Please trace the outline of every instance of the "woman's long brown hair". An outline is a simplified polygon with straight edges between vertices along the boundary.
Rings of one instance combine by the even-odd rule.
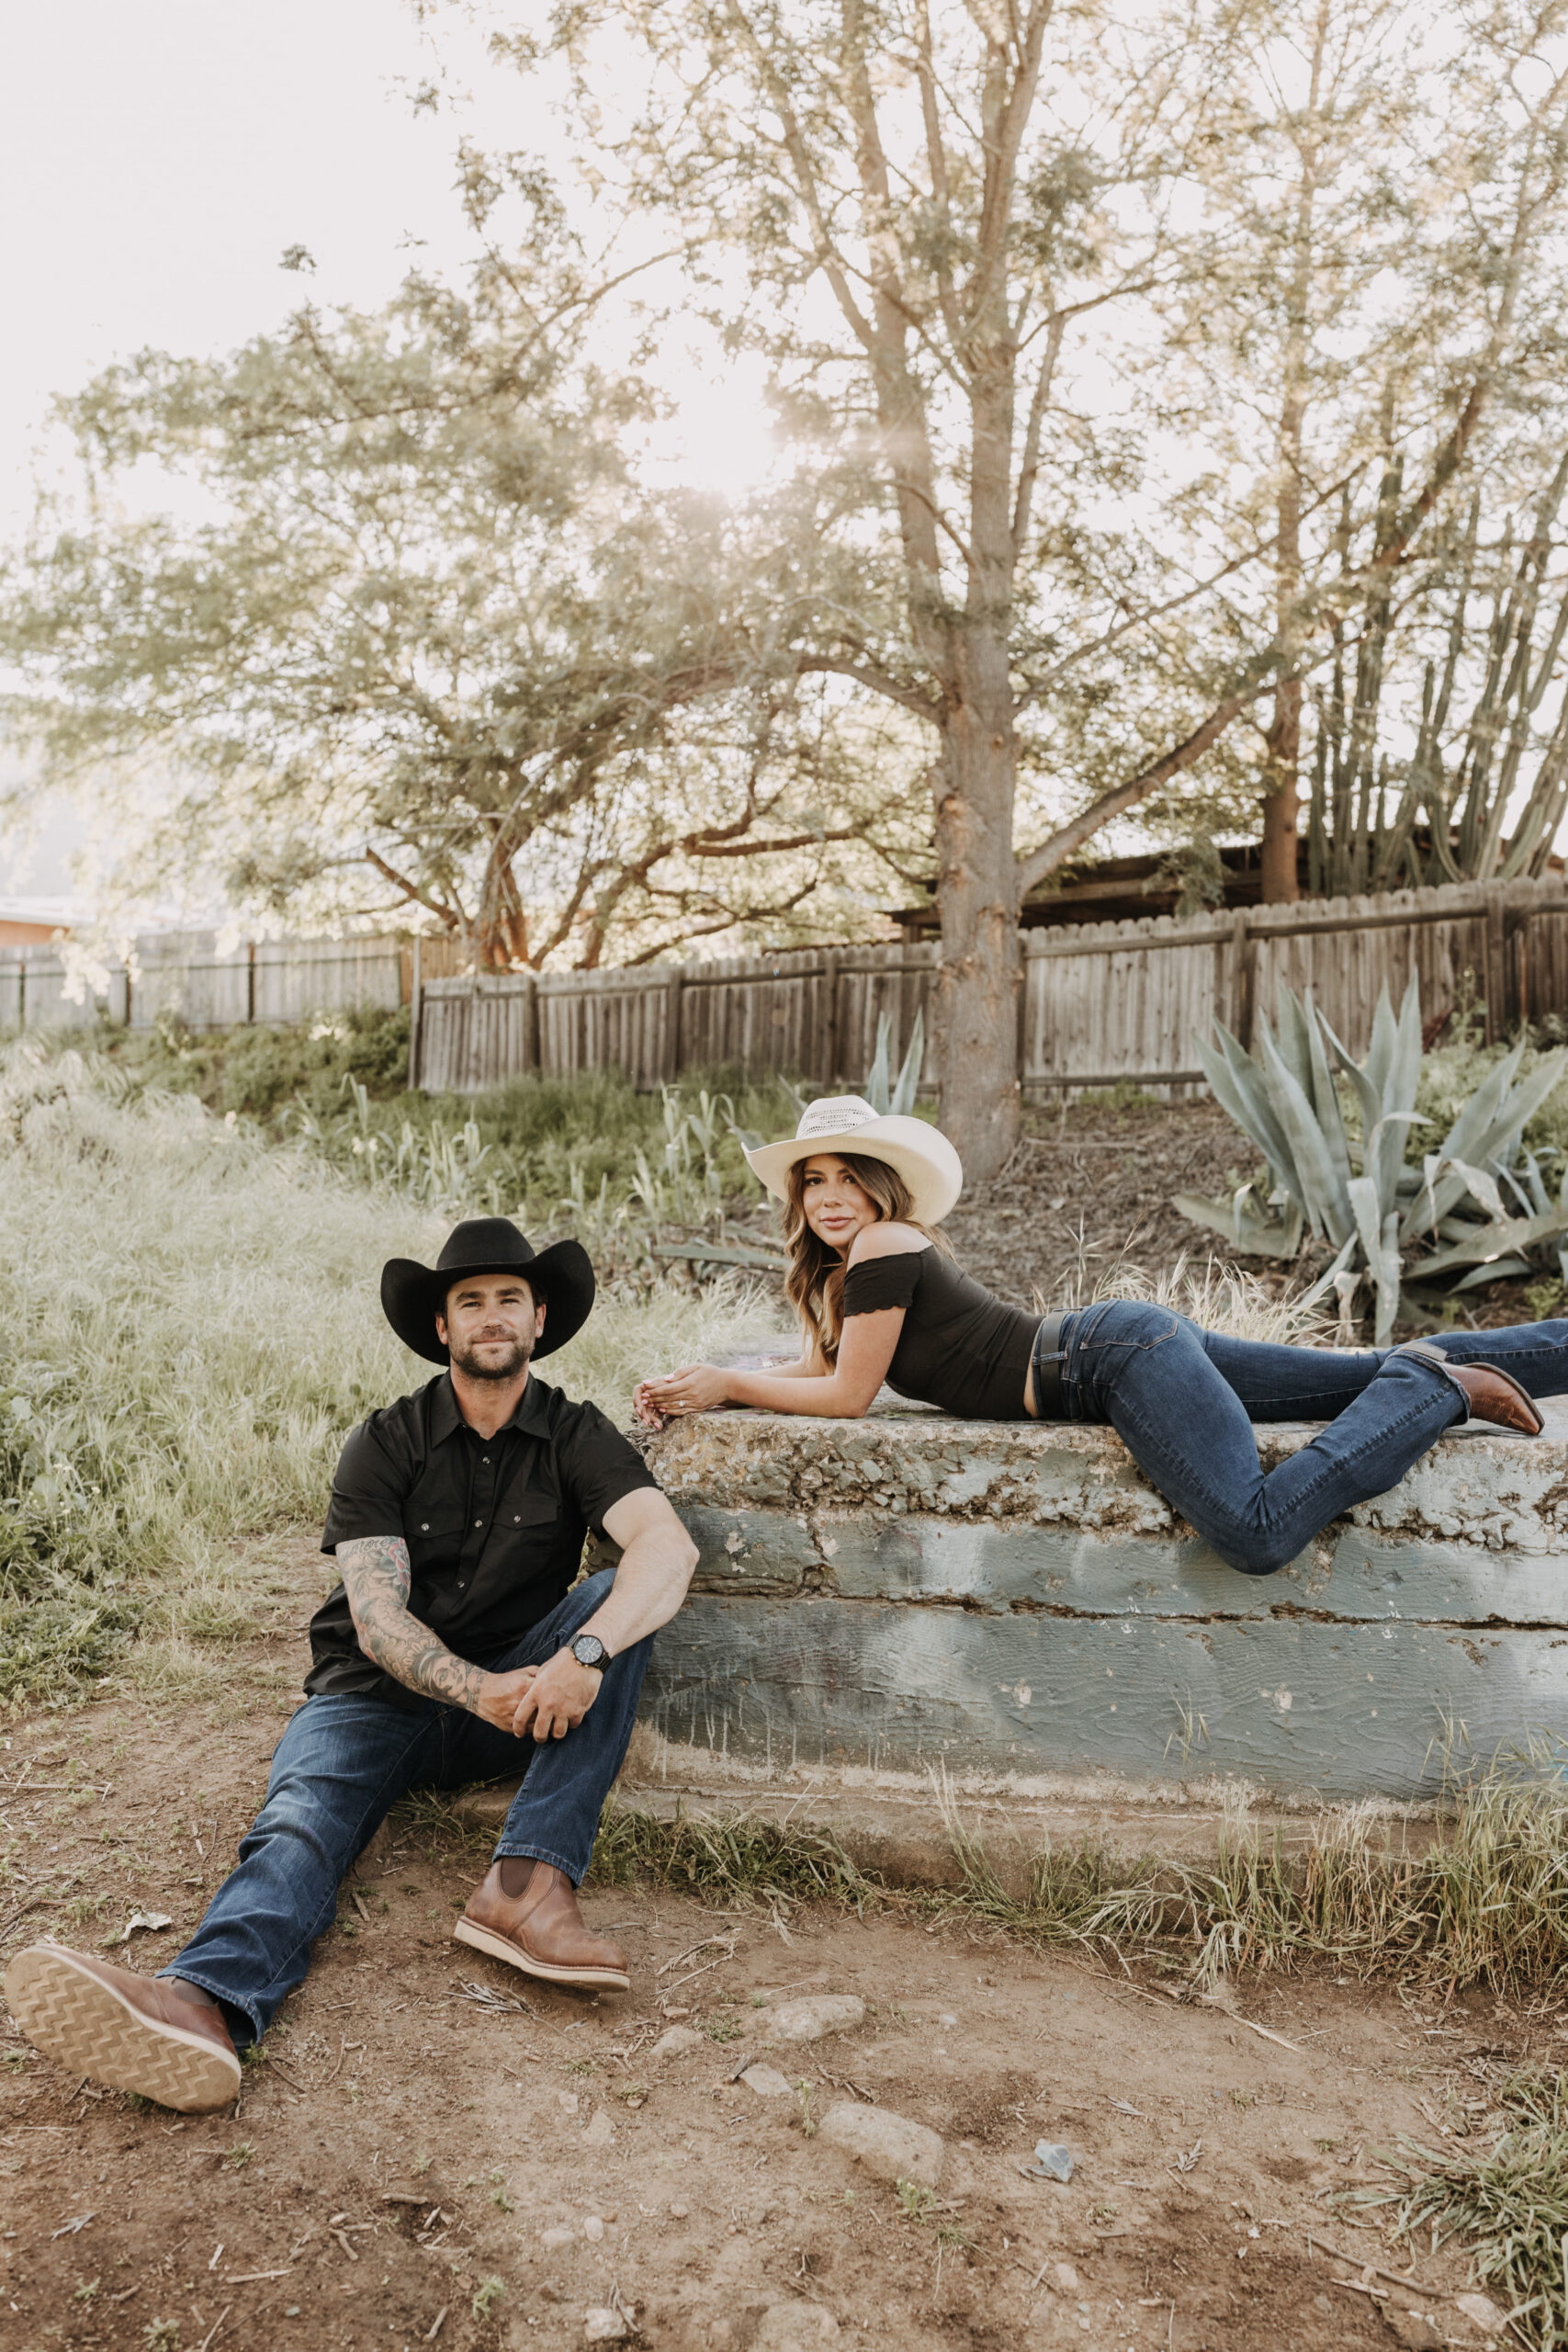
[[[785,1241],[790,1261],[785,1288],[807,1337],[830,1369],[835,1366],[842,1326],[842,1294],[847,1265],[838,1250],[822,1241],[806,1220],[804,1186],[807,1159],[803,1158],[789,1169],[785,1221]],[[912,1196],[904,1180],[890,1164],[869,1156],[835,1154],[875,1207],[878,1220],[909,1224],[949,1257],[953,1252],[944,1236],[914,1217]]]

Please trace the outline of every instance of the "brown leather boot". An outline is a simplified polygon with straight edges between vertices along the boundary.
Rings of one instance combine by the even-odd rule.
[[[220,2008],[198,1995],[185,1998],[171,1980],[142,1977],[95,1956],[44,1943],[17,1953],[5,1973],[4,1990],[14,2017],[37,2047],[78,2075],[182,2111],[197,2112],[221,2108],[236,2096],[241,2083],[241,2064]]]
[[[533,1976],[551,1982],[591,1988],[629,1990],[630,1981],[625,1952],[612,1940],[593,1935],[582,1919],[571,1883],[560,1870],[536,1860],[523,1893],[509,1898],[502,1887],[502,1864],[496,1861],[475,1891],[454,1931],[455,1938]]]
[[[1456,1362],[1432,1341],[1417,1340],[1406,1343],[1397,1351],[1419,1355],[1436,1363],[1461,1388],[1470,1404],[1470,1417],[1525,1435],[1540,1435],[1544,1426],[1543,1418],[1528,1392],[1506,1372],[1494,1365]]]

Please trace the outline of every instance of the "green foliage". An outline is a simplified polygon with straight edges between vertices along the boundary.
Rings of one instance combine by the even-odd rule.
[[[1568,2097],[1557,2067],[1528,2066],[1504,2072],[1495,2085],[1495,2112],[1463,2139],[1437,2149],[1402,2135],[1396,2150],[1378,2159],[1398,2186],[1346,2191],[1337,2202],[1360,2215],[1375,2211],[1403,2238],[1430,2232],[1431,2247],[1456,2237],[1472,2253],[1477,2278],[1506,2310],[1516,2339],[1542,2352],[1558,2352],[1568,2344]]]
[[[917,1011],[907,1050],[896,1079],[891,1076],[891,1017],[886,1012],[879,1014],[873,1062],[863,1090],[864,1098],[880,1115],[910,1115],[914,1110],[924,1055],[924,1011]]]
[[[647,1872],[660,1883],[708,1899],[773,1905],[828,1898],[858,1906],[873,1889],[831,1834],[742,1815],[721,1820],[687,1814],[682,1806],[668,1822],[611,1802],[601,1823],[592,1858],[592,1875],[601,1883],[624,1883],[637,1872]]]
[[[1268,1838],[1246,1828],[1227,1838],[1213,1864],[1117,1853],[1100,1847],[1049,1848],[1034,1860],[1022,1894],[1001,1881],[979,1837],[967,1831],[950,1796],[944,1813],[962,1878],[957,1891],[933,1899],[963,1918],[976,1914],[1036,1943],[1082,1942],[1122,1952],[1165,1950],[1182,1955],[1191,1985],[1208,1990],[1245,1969],[1278,1971],[1315,1958],[1364,1976],[1386,1974],[1454,1989],[1477,1984],[1508,1994],[1568,1983],[1568,1890],[1560,1863],[1568,1818],[1556,1750],[1504,1758],[1453,1787],[1433,1844],[1417,1858],[1387,1842],[1377,1826],[1351,1811],[1326,1816],[1303,1855],[1288,1855],[1278,1833]]]
[[[505,2282],[498,2276],[491,2275],[480,2280],[471,2299],[471,2307],[473,2317],[482,2323],[489,2320],[506,2294]]]
[[[466,295],[414,276],[382,314],[309,310],[222,359],[148,352],[105,371],[69,403],[87,494],[50,505],[0,595],[12,720],[54,777],[92,775],[96,806],[124,794],[129,884],[220,869],[235,903],[310,921],[332,910],[425,906],[475,946],[481,967],[645,957],[684,937],[818,937],[826,903],[836,936],[872,933],[881,855],[918,846],[925,808],[914,729],[906,715],[845,714],[841,699],[800,677],[759,595],[756,545],[713,501],[634,481],[626,445],[650,413],[642,356],[588,344],[596,309],[568,211],[536,167],[509,156],[480,168],[468,191],[475,219],[504,201],[522,234],[502,269],[479,265]],[[114,487],[138,467],[141,481],[196,477],[197,524],[177,490],[164,513],[128,512]],[[147,753],[178,763],[183,789],[154,820],[133,781]]]
[[[251,1121],[217,1119],[193,1096],[128,1082],[124,1070],[20,1045],[0,1054],[0,1306],[9,1346],[0,1378],[0,1702],[61,1696],[109,1668],[134,1630],[142,1629],[141,1671],[183,1673],[190,1642],[231,1638],[254,1622],[242,1538],[320,1523],[337,1453],[351,1424],[429,1375],[395,1340],[379,1312],[376,1280],[388,1255],[434,1257],[446,1223],[385,1185],[351,1184],[305,1146],[277,1149]],[[620,1299],[608,1288],[582,1332],[549,1363],[549,1376],[625,1419],[636,1379],[722,1349],[759,1310],[733,1283],[683,1290],[668,1282]]]
[[[1195,1046],[1217,1100],[1269,1161],[1268,1209],[1252,1185],[1242,1186],[1229,1204],[1177,1195],[1182,1213],[1224,1234],[1234,1247],[1279,1257],[1294,1256],[1304,1227],[1337,1252],[1303,1303],[1337,1289],[1346,1326],[1363,1271],[1371,1274],[1376,1299],[1375,1344],[1387,1345],[1399,1310],[1402,1280],[1462,1290],[1478,1283],[1532,1272],[1534,1254],[1568,1240],[1568,1159],[1563,1161],[1556,1200],[1549,1197],[1541,1158],[1523,1146],[1533,1123],[1544,1120],[1568,1069],[1568,1048],[1536,1057],[1524,1039],[1503,1054],[1479,1057],[1465,1041],[1450,1049],[1451,1064],[1475,1081],[1461,1089],[1442,1144],[1414,1167],[1406,1159],[1406,1136],[1431,1118],[1415,1107],[1423,1091],[1418,978],[1412,973],[1397,1023],[1385,988],[1379,999],[1367,1060],[1356,1064],[1308,995],[1304,1004],[1280,984],[1278,1041],[1265,1020],[1252,1056],[1217,1022],[1218,1050],[1198,1038]],[[1352,1115],[1348,1120],[1334,1073],[1335,1064],[1349,1087]],[[1402,1266],[1400,1251],[1437,1243]],[[1427,1101],[1444,1091],[1428,1081]],[[1270,1224],[1267,1209],[1286,1211]]]
[[[355,1081],[379,1102],[406,1091],[409,1035],[408,1009],[389,1012],[357,1009],[332,1012],[299,1025],[243,1025],[228,1031],[194,1032],[176,1021],[164,1021],[150,1030],[104,1029],[98,1048],[134,1088],[194,1093],[213,1112],[270,1122],[287,1109],[333,1118],[343,1109],[345,1080]]]

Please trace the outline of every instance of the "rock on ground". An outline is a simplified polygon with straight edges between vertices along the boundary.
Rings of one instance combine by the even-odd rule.
[[[621,2315],[609,2307],[591,2307],[584,2312],[584,2338],[587,2344],[617,2343],[627,2340],[628,2329]]]
[[[827,2109],[817,2130],[818,2137],[858,2160],[878,2177],[891,2181],[904,2178],[933,2189],[938,2184],[945,2153],[942,2137],[926,2126],[886,2110],[852,2101],[840,2101]]]
[[[649,2054],[655,2061],[685,2053],[702,2045],[705,2037],[699,2032],[684,2025],[676,2024],[667,2029],[653,2044]]]
[[[864,2021],[864,2001],[853,1995],[822,1995],[807,1996],[781,2003],[768,2014],[769,2039],[807,2043],[848,2030]]]
[[[790,2097],[791,2086],[786,2077],[771,2066],[759,2063],[748,2068],[739,2078],[759,2096],[766,2098]]]
[[[796,2300],[773,2304],[765,2312],[752,2339],[751,2352],[818,2352],[818,2348],[839,2342],[840,2328],[831,2313],[818,2306]]]

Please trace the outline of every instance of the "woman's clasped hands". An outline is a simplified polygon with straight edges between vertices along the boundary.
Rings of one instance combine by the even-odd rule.
[[[640,1382],[634,1392],[633,1406],[637,1419],[647,1425],[658,1429],[672,1417],[716,1409],[729,1401],[726,1375],[709,1364],[698,1364],[677,1371],[660,1378]]]

